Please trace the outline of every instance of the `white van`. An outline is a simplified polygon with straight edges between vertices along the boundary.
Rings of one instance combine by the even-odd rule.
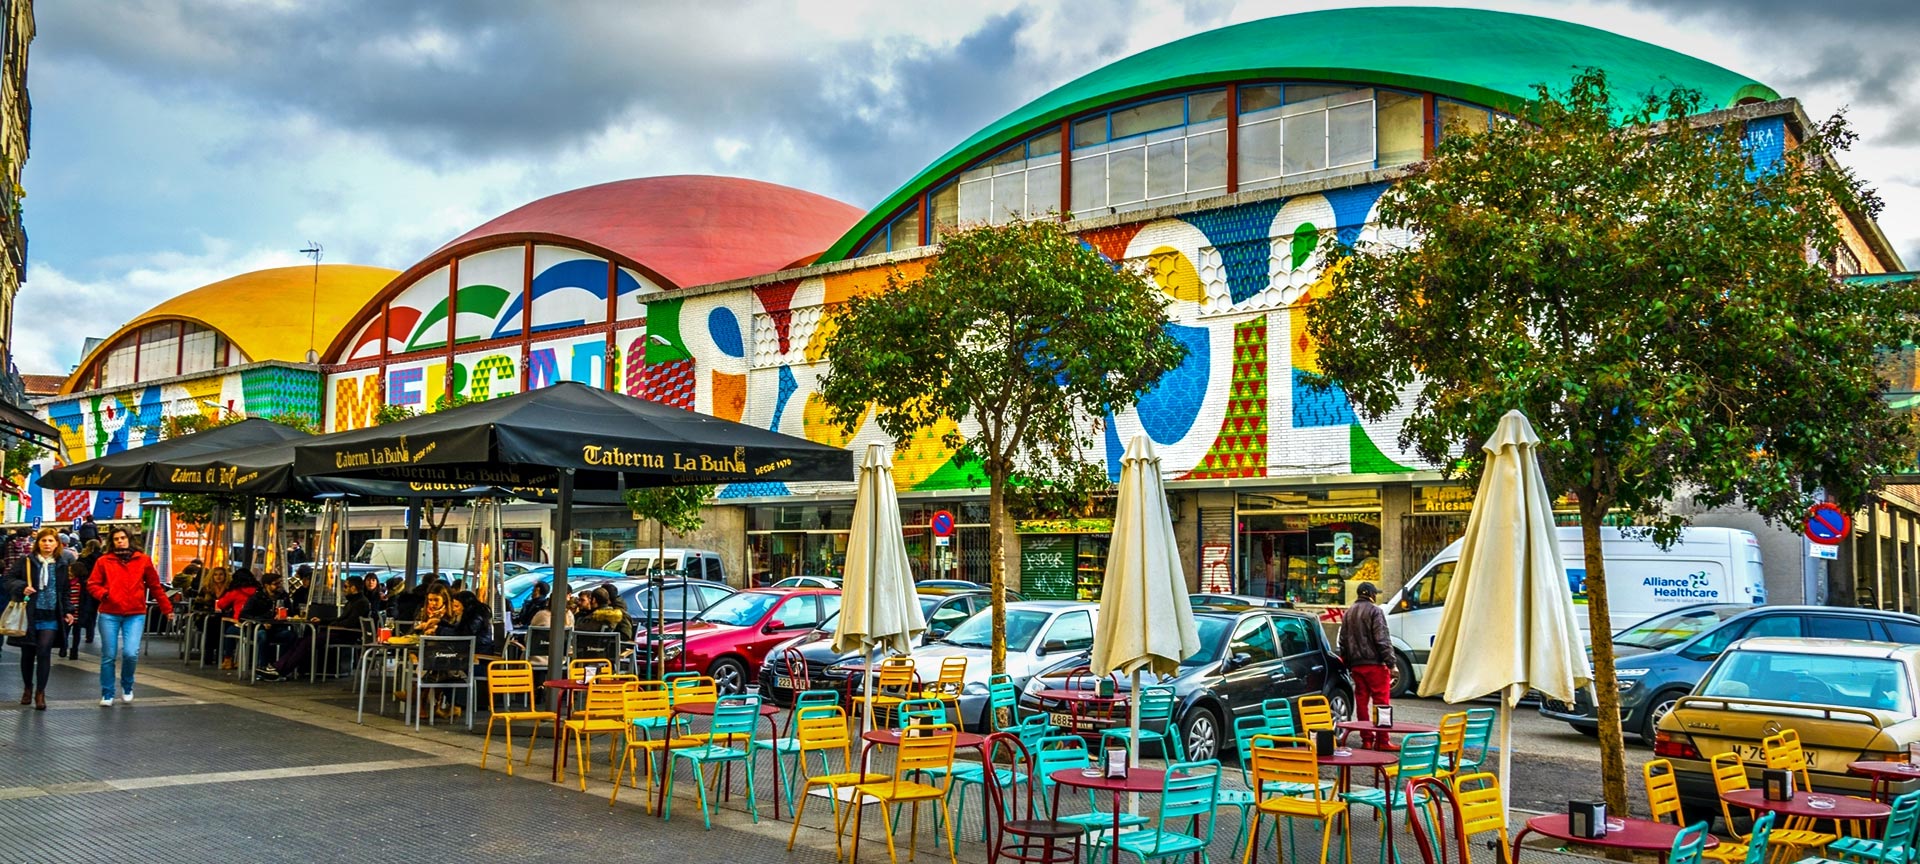
[[[656,568],[671,574],[720,582],[727,581],[719,553],[705,550],[668,547],[663,551],[657,547],[625,551],[611,559],[602,568],[632,576],[645,576]],[[654,563],[657,557],[663,564]]]
[[[1766,597],[1761,551],[1754,533],[1730,528],[1686,528],[1674,546],[1663,550],[1649,538],[1626,538],[1619,527],[1602,527],[1601,534],[1612,621],[1618,630],[1674,608],[1703,603],[1765,603]],[[1441,617],[1442,609],[1463,543],[1457,539],[1432,559],[1385,604],[1389,629],[1397,656],[1396,693],[1414,691],[1423,672]],[[1585,554],[1579,527],[1559,527],[1557,535],[1583,638],[1588,638]]]
[[[406,555],[407,543],[406,539],[372,539],[364,542],[351,561],[360,564],[369,564],[398,570],[406,568]],[[444,571],[465,569],[470,548],[464,543],[442,541],[437,544],[439,548],[439,568]],[[423,540],[418,543],[416,568],[422,572],[430,570],[434,567],[434,544]]]

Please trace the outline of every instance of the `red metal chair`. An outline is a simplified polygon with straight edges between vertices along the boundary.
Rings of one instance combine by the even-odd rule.
[[[1071,864],[1081,859],[1084,827],[1052,818],[1046,811],[1044,803],[1036,804],[1036,798],[1044,792],[1036,792],[1032,754],[1016,734],[1005,732],[990,734],[985,747],[988,766],[998,766],[1002,748],[1006,748],[1006,767],[1013,782],[1003,786],[996,782],[984,782],[988,812],[996,817],[988,838],[988,863],[995,864],[1003,857],[1030,864]],[[1071,848],[1062,848],[1062,842],[1071,839]],[[988,771],[985,776],[991,781],[996,772]]]

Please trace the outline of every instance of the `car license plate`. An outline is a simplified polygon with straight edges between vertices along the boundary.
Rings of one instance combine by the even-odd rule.
[[[792,677],[786,676],[776,676],[774,680],[776,688],[781,689],[792,689],[794,685]]]
[[[1055,712],[1050,714],[1050,723],[1055,726],[1065,729],[1072,729],[1075,725],[1075,719],[1072,715],[1064,713]]]
[[[1766,763],[1765,753],[1760,745],[1746,744],[1739,744],[1736,749],[1743,762],[1753,763],[1762,765]],[[1803,754],[1809,770],[1817,770],[1819,762],[1819,753],[1803,748]]]

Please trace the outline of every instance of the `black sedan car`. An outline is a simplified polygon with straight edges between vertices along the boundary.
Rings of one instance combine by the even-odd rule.
[[[838,652],[833,649],[833,633],[838,620],[836,615],[825,620],[813,630],[775,646],[769,653],[759,675],[762,694],[782,706],[791,705],[795,689],[782,659],[787,648],[798,648],[806,663],[807,675],[815,688],[845,692],[845,678],[831,675],[825,671],[839,663],[856,659],[858,652]],[[918,602],[928,627],[920,645],[937,641],[975,613],[991,607],[991,592],[985,589],[929,587],[922,585],[917,590]],[[1014,592],[1008,591],[1008,602],[1022,599]]]
[[[1338,719],[1350,718],[1354,688],[1345,666],[1329,645],[1319,622],[1313,615],[1267,608],[1194,610],[1201,651],[1183,662],[1175,674],[1156,683],[1172,685],[1176,698],[1175,720],[1188,760],[1214,759],[1233,744],[1233,719],[1259,713],[1264,700],[1323,694]],[[1077,672],[1083,674],[1090,655],[1082,651],[1033,676],[1019,699],[1022,711],[1069,715],[1070,706],[1040,697],[1040,692],[1061,687]]]
[[[669,625],[676,625],[692,618],[708,607],[737,592],[726,584],[709,580],[669,577],[662,581],[660,593],[665,621]],[[628,611],[642,629],[652,629],[661,615],[653,610],[652,602],[655,595],[649,588],[649,581],[643,578],[616,580],[604,583],[616,592]]]

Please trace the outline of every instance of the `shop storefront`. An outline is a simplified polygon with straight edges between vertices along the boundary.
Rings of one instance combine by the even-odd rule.
[[[568,547],[570,567],[602,568],[605,563],[623,552],[638,548],[638,527],[630,512],[623,508],[575,509]]]
[[[1020,595],[1026,599],[1074,600],[1096,602],[1100,600],[1112,530],[1112,519],[1023,520],[1014,525],[1020,541]]]
[[[747,558],[751,584],[764,585],[795,576],[842,577],[853,511],[851,503],[842,504],[752,507],[748,513]],[[916,581],[927,579],[961,579],[987,584],[990,579],[988,513],[987,503],[929,499],[900,502],[903,538]],[[955,529],[943,544],[929,529],[933,515],[944,510],[954,515]]]
[[[1264,491],[1239,495],[1236,514],[1237,532],[1235,548],[1239,555],[1239,593],[1289,600],[1301,605],[1343,605],[1352,601],[1354,588],[1362,581],[1378,581],[1380,572],[1381,490],[1376,486]]]

